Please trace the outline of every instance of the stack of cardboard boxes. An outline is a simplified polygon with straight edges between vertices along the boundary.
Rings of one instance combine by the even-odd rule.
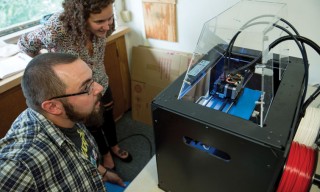
[[[186,53],[153,48],[143,46],[133,47],[132,51],[131,74],[132,108],[132,119],[151,125],[152,124],[151,107],[151,102],[155,96],[161,92],[165,88],[178,77],[187,70],[190,61],[192,57],[192,53]]]

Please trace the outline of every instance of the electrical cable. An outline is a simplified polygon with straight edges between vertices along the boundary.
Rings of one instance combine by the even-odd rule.
[[[230,68],[230,63],[232,48],[237,37],[241,32],[242,31],[238,31],[233,37],[230,41],[226,50],[226,53],[224,61],[224,79],[226,79],[226,75],[230,72],[228,72]]]
[[[310,188],[316,162],[316,151],[312,149],[316,141],[319,134],[320,121],[314,121],[319,118],[320,113],[319,109],[311,108],[307,108],[312,101],[320,94],[320,86],[304,103],[307,90],[309,74],[309,65],[306,50],[304,44],[305,43],[310,46],[319,54],[320,50],[319,46],[312,41],[300,35],[294,27],[287,21],[281,18],[279,19],[288,25],[297,34],[294,35],[285,28],[274,23],[273,26],[277,27],[288,34],[289,36],[281,37],[269,45],[269,51],[281,42],[288,40],[294,40],[299,48],[302,55],[305,70],[304,81],[304,86],[300,102],[301,104],[297,114],[302,118],[293,142],[292,142],[285,167],[277,191],[279,192],[294,191],[301,192],[308,191]],[[225,68],[227,63],[227,68],[228,72],[233,73],[247,68],[259,61],[262,57],[262,53],[260,55],[248,64],[233,71],[229,71],[230,67],[230,61],[232,52],[232,48],[236,39],[243,29],[258,24],[269,24],[265,22],[260,22],[250,23],[254,20],[264,17],[268,17],[272,15],[263,15],[249,20],[232,38],[226,51]]]
[[[298,40],[309,45],[312,48],[320,55],[320,48],[316,43],[309,39],[305,37],[299,35],[295,35],[295,36],[297,39]],[[270,44],[269,48],[272,48],[280,43],[288,40],[292,40],[290,36],[285,36],[281,37],[277,40]]]
[[[277,17],[274,15],[260,15],[246,22],[234,36],[230,41],[230,42],[226,51],[227,51],[227,57],[225,57],[229,60],[228,63],[228,68],[229,66],[230,58],[232,50],[232,48],[237,37],[241,32],[242,31],[250,26],[252,26],[251,22],[258,19],[266,17]],[[281,21],[287,24],[296,34],[296,35],[300,35],[297,30],[296,30],[292,24],[291,24],[286,20],[282,18],[280,18],[280,22]],[[302,43],[301,45],[303,50],[305,50],[304,44]],[[279,21],[276,22],[272,24],[280,27],[277,28],[281,27],[280,26],[275,24]],[[267,22],[262,22],[265,24],[270,24]],[[256,22],[259,23],[263,23],[261,22]],[[284,29],[283,26],[282,29]]]
[[[302,46],[298,41],[297,39],[291,32],[284,28],[278,25],[273,24],[275,25],[274,26],[284,31],[293,38],[293,39],[296,43],[304,59],[306,73],[307,79],[308,77],[308,67],[307,62],[308,64],[307,55],[305,50]],[[252,61],[248,64],[238,68],[232,71],[231,73],[237,73],[237,72],[245,69],[251,66],[252,65],[256,64],[256,62],[262,58],[262,54],[260,54],[259,57],[258,57]],[[246,26],[249,27],[250,27],[254,25],[261,24],[269,24],[266,22],[256,22]],[[240,32],[239,32],[233,37],[237,37],[238,36]],[[227,49],[228,51],[232,50],[232,46],[231,48]],[[235,43],[233,42],[229,44],[233,45]],[[270,48],[269,46],[269,51],[274,47]],[[234,38],[230,41],[234,41],[235,40]],[[229,52],[228,55],[230,54]]]
[[[127,136],[119,140],[118,143],[120,143],[132,137],[139,136],[143,137],[144,138],[145,138],[149,145],[149,152],[150,158],[153,156],[152,151],[152,143],[148,137],[142,134],[134,134]]]
[[[300,46],[297,40],[297,37],[301,37],[300,36],[297,30],[289,22],[282,18],[279,20],[287,24],[297,35],[296,37],[283,27],[276,24],[278,21],[272,25],[284,31],[289,34],[289,35],[297,44],[300,50],[304,62],[305,72],[305,86],[302,93],[301,103],[301,107],[300,112],[303,117],[305,113],[305,110],[309,104],[308,103],[304,103],[306,95],[308,83],[309,73],[309,66],[306,51],[304,44],[305,41],[302,41]],[[267,17],[276,17],[273,15],[263,15],[256,17],[246,22],[234,36],[231,40],[227,49],[226,58],[228,61],[228,69],[229,71],[230,63],[229,65],[231,56],[232,48],[237,37],[240,33],[243,30],[253,25],[260,24],[270,24],[267,22],[261,22],[251,23],[251,22],[260,18]],[[245,69],[250,66],[256,64],[256,62],[262,58],[262,54],[248,64],[229,73],[235,73],[238,71]],[[319,91],[313,94],[308,98],[308,102],[313,101],[315,97],[319,95],[320,93],[320,86],[318,90]],[[318,46],[313,42],[310,40],[311,41],[310,46],[316,50]],[[269,49],[270,50],[274,47],[274,43],[278,40],[270,44]],[[226,65],[226,60],[225,62],[225,67]]]
[[[296,29],[292,24],[283,18],[280,18],[275,15],[260,15],[258,16],[253,18],[245,23],[241,29],[240,27],[240,30],[244,30],[242,29],[244,28],[250,23],[255,20],[262,18],[268,17],[277,18],[281,21],[288,25],[295,33],[296,35],[300,36],[299,32]],[[305,47],[303,43],[301,44],[303,48],[304,50],[305,48]],[[278,21],[274,23],[275,25]]]
[[[243,26],[243,27],[240,28],[240,30],[243,30],[244,27],[245,29],[247,25],[253,21],[258,19],[268,17],[277,18],[281,21],[288,25],[294,32],[296,35],[300,36],[299,32],[296,29],[292,24],[283,18],[280,18],[275,15],[262,15],[258,16],[246,22]],[[305,50],[305,47],[303,43],[301,43],[303,49]],[[274,24],[278,23],[278,21],[274,23]]]
[[[315,174],[313,177],[313,184],[317,185],[319,189],[320,187],[320,175]]]
[[[312,48],[320,55],[320,47],[315,43],[311,40],[305,37],[301,36],[295,36],[296,39],[302,42],[307,44]],[[306,109],[313,100],[319,95],[320,91],[320,85],[315,92],[306,100],[302,106],[301,112],[303,116],[304,114]],[[272,43],[271,43],[269,47],[270,49],[277,45],[278,44],[284,41],[291,40],[292,40],[290,36],[285,36],[281,37]]]
[[[301,107],[299,113],[303,114],[300,116],[304,116],[305,110],[303,103],[305,100],[307,90],[309,75],[309,66],[306,51],[302,41],[301,45],[296,37],[301,37],[299,36],[295,36],[289,31],[283,27],[275,24],[272,25],[276,27],[287,33],[287,34],[292,38],[290,39],[295,41],[302,55],[304,66],[305,71],[304,78],[304,88],[302,93],[301,102]],[[262,54],[259,55],[259,56],[248,64],[238,68],[230,72],[231,73],[237,73],[237,72],[245,69],[253,65],[262,58]],[[231,47],[227,49],[228,53],[225,55],[229,55],[228,58],[228,69],[229,67],[229,62],[231,55],[232,47],[234,43],[236,38],[240,33],[240,31],[238,31],[238,32],[230,42]],[[259,24],[268,24],[268,22],[256,22],[254,23],[248,24],[248,23],[240,29],[245,29],[252,26]],[[269,47],[269,51],[276,46],[275,41],[276,43],[278,39],[271,43]]]

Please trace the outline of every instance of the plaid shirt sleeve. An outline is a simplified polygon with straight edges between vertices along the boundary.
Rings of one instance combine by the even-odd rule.
[[[0,159],[0,165],[7,165],[5,166],[1,166],[0,173],[1,182],[0,183],[0,189],[7,192],[12,191],[36,191],[36,190],[32,174],[31,173],[26,166],[19,162],[14,160],[4,159]]]
[[[98,158],[98,151],[95,146],[93,152],[94,154],[91,159],[84,157],[77,149],[57,128],[42,115],[28,108],[20,115],[4,138],[0,139],[0,191],[53,191],[51,192],[62,191],[66,192],[69,191],[106,191],[100,175],[96,167]]]

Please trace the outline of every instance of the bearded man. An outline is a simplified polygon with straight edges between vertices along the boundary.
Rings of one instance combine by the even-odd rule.
[[[102,86],[93,80],[92,71],[85,62],[76,56],[62,53],[46,53],[37,56],[30,61],[25,70],[21,84],[28,108],[19,115],[4,138],[0,139],[0,189],[4,191],[105,191],[104,182],[109,181],[124,186],[123,182],[118,175],[100,165],[100,155],[94,139],[86,128],[84,124],[93,125],[99,125],[103,123],[103,119],[100,104]]]

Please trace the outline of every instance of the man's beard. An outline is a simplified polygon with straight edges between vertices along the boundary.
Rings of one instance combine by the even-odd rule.
[[[102,125],[104,121],[103,114],[103,107],[101,106],[100,105],[99,110],[92,109],[94,110],[89,114],[86,115],[76,112],[71,104],[67,102],[62,102],[67,116],[71,121],[76,122],[83,122],[88,127],[98,127]],[[98,100],[100,100],[99,98]]]

